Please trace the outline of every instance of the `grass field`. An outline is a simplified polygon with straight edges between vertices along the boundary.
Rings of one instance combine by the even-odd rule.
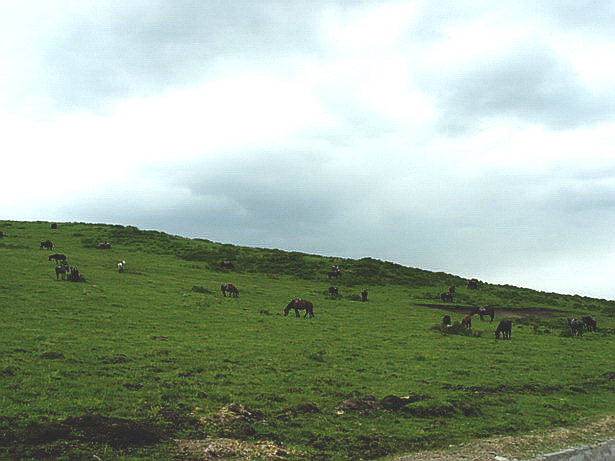
[[[466,289],[467,280],[449,274],[435,273],[370,259],[350,260],[235,246],[104,224],[61,223],[53,231],[47,222],[0,221],[0,320],[0,458],[13,459],[163,459],[202,459],[202,440],[218,441],[219,452],[253,448],[281,459],[369,459],[480,438],[573,424],[615,412],[615,380],[604,374],[615,370],[615,301],[539,292],[515,287],[481,283],[478,290]],[[445,334],[436,327],[447,312],[458,322],[469,306],[498,305],[501,314],[513,317],[512,341],[495,341],[493,333],[497,324],[475,318],[471,335]],[[86,282],[56,281],[53,263],[38,245],[49,238],[56,252],[66,254],[70,265],[78,267]],[[574,338],[567,332],[566,317],[590,315],[598,319],[598,331]],[[282,316],[284,305],[297,296],[314,302],[314,319]],[[334,282],[342,295],[336,299],[325,294],[331,283],[325,275],[332,263],[340,266],[344,276]],[[438,295],[452,285],[457,286],[453,313],[433,307],[442,304]],[[239,287],[240,298],[224,298],[219,291],[220,284],[229,282]],[[217,263],[232,259],[236,270],[220,270]],[[97,250],[97,242],[111,241],[111,250]],[[127,271],[118,273],[115,262],[127,260]],[[369,302],[359,302],[359,293],[368,288]]]

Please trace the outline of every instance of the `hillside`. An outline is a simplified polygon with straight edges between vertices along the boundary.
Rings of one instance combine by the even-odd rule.
[[[467,288],[467,279],[367,258],[355,260],[225,244],[106,224],[61,223],[53,230],[48,222],[0,221],[0,300],[2,331],[0,338],[0,455],[12,459],[142,459],[208,459],[204,453],[245,453],[252,450],[274,459],[372,459],[395,453],[436,448],[493,435],[509,435],[596,419],[615,412],[615,364],[615,301],[551,293],[481,282],[476,290]],[[489,305],[497,309],[494,323],[474,318],[472,330],[438,328],[444,313],[457,322],[474,307]],[[59,281],[49,254],[65,253],[70,266],[77,266],[85,282]],[[293,297],[313,301],[315,318],[284,317],[282,310]],[[595,316],[599,329],[574,338],[567,328],[566,317]],[[512,341],[495,341],[493,333],[500,318],[513,319]],[[238,298],[222,297],[220,284],[233,282],[241,292]],[[454,302],[442,302],[439,294],[455,285]],[[331,280],[326,276],[332,265],[339,265],[343,276]],[[45,240],[53,241],[53,252],[39,247]],[[330,285],[338,286],[340,297],[327,294]],[[123,273],[116,270],[118,259],[128,262]],[[360,291],[369,290],[369,302],[360,302]],[[111,249],[96,249],[98,242],[111,242]],[[221,268],[220,261],[231,261],[235,269]]]

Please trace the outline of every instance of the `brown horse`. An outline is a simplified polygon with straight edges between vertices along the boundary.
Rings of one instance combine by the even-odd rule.
[[[484,315],[488,315],[490,317],[490,321],[493,321],[495,314],[493,307],[479,307],[472,311],[473,315],[477,314],[480,316],[480,320],[483,321],[483,317]]]
[[[235,297],[235,298],[239,296],[239,292],[237,288],[232,284],[225,284],[221,285],[221,291],[225,298],[227,292],[229,293],[229,297]]]
[[[442,293],[441,293],[440,297],[443,302],[453,302],[453,294],[449,292],[444,292]]]
[[[313,304],[307,300],[299,299],[293,299],[286,307],[284,310],[284,316],[288,316],[288,314],[291,309],[295,310],[296,317],[300,317],[299,310],[305,310],[306,312],[304,318],[308,316],[310,317],[314,317],[313,308]]]
[[[471,328],[471,323],[473,314],[467,314],[463,319],[461,323],[463,327],[467,328]]]

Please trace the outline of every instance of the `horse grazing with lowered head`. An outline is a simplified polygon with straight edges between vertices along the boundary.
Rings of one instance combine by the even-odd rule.
[[[56,261],[56,264],[58,261],[62,261],[66,262],[67,257],[63,254],[57,254],[57,253],[48,256],[48,260],[51,261],[52,259]]]
[[[303,318],[308,317],[314,317],[313,308],[313,304],[307,300],[299,299],[294,299],[288,304],[284,310],[284,316],[288,316],[289,310],[294,309],[296,317],[300,317],[299,310],[305,310],[306,312]]]
[[[444,292],[440,294],[440,297],[443,302],[453,302],[453,294],[449,292]]]
[[[225,284],[221,285],[221,291],[225,298],[227,292],[229,293],[229,297],[237,297],[239,296],[239,292],[237,288],[232,284]]]
[[[236,269],[231,261],[222,261],[220,262],[219,263],[219,267],[222,269],[232,269],[230,270]]]
[[[480,316],[480,320],[483,321],[483,316],[487,315],[490,317],[490,321],[493,321],[495,314],[493,307],[477,307],[472,313],[473,315],[477,314]]]
[[[49,240],[45,241],[40,243],[40,249],[45,249],[52,250],[53,248],[53,243]]]
[[[329,295],[336,297],[340,294],[339,293],[338,287],[330,286],[327,291]]]
[[[502,337],[505,341],[506,339],[510,340],[511,338],[512,326],[512,321],[510,320],[501,320],[498,325],[497,329],[495,331],[495,335],[496,339],[500,339],[500,334],[502,334]]]

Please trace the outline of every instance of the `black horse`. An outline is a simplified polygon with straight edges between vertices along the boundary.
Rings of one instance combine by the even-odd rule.
[[[53,250],[53,243],[49,240],[45,241],[40,243],[40,249],[44,249]]]
[[[584,316],[586,317],[582,317],[581,321],[585,324],[586,327],[588,332],[595,332],[597,324],[596,319],[590,316]]]
[[[53,229],[57,229],[57,223],[51,223],[51,224],[50,228]]]
[[[313,308],[313,304],[307,300],[299,299],[294,299],[288,304],[284,310],[284,316],[288,316],[289,310],[294,309],[296,317],[300,317],[299,310],[305,310],[306,312],[304,318],[308,316],[310,317],[314,317]]]
[[[101,242],[97,244],[96,249],[111,249],[112,247],[110,243],[108,242]]]
[[[227,292],[229,293],[229,297],[237,297],[239,296],[239,292],[237,288],[232,284],[222,284],[221,287],[221,291],[225,298]]]
[[[327,289],[329,295],[336,297],[339,295],[339,291],[337,287],[332,286]]]
[[[499,339],[501,333],[504,340],[508,339],[509,340],[511,339],[512,325],[512,321],[510,320],[501,320],[498,325],[497,329],[495,331],[495,335],[496,339]]]
[[[442,325],[445,326],[449,326],[452,324],[450,315],[444,315],[442,319]]]
[[[337,278],[341,277],[342,274],[341,271],[337,270],[333,271],[326,272],[329,279],[333,278]]]
[[[443,302],[453,302],[453,294],[449,292],[444,292],[442,293],[441,293],[440,297]]]
[[[62,261],[66,262],[67,257],[63,254],[57,254],[57,253],[48,256],[48,260],[51,261],[52,259],[56,261],[56,264],[58,261]]]
[[[487,315],[490,317],[490,321],[493,321],[495,314],[493,307],[478,307],[471,313],[474,314],[478,314],[480,317],[480,321],[484,320],[482,316]]]
[[[75,267],[71,267],[70,269],[70,273],[68,277],[70,281],[76,282],[85,281],[85,277],[81,276],[79,270]]]
[[[57,280],[61,279],[64,280],[66,279],[66,275],[69,270],[69,266],[67,264],[63,264],[55,267],[56,278]]]
[[[367,302],[368,300],[368,292],[367,290],[363,290],[361,293],[361,301],[363,302]]]

